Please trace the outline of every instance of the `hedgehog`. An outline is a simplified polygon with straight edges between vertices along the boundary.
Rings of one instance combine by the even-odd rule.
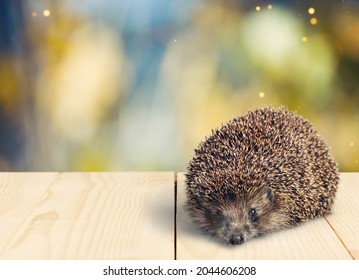
[[[245,115],[233,118],[226,124],[216,129],[199,144],[198,148],[194,150],[195,154],[188,164],[185,175],[186,187],[186,209],[193,221],[202,231],[211,235],[227,244],[238,245],[258,236],[292,227],[308,220],[328,214],[334,202],[339,180],[338,167],[330,153],[330,149],[310,122],[297,114],[289,111],[283,107],[278,108],[267,107],[251,110]]]

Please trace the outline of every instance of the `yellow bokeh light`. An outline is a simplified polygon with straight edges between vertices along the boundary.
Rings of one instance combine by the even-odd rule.
[[[261,10],[260,6],[256,6],[256,8],[255,8],[257,12]]]
[[[311,16],[312,15],[315,13],[315,9],[312,7],[311,6],[308,10],[308,12]]]
[[[310,22],[312,25],[316,25],[318,22],[317,18],[314,17],[310,19]]]
[[[265,97],[265,93],[263,92],[259,92],[259,96],[260,98],[264,98]]]
[[[270,3],[268,6],[268,10],[272,10],[273,7]]]
[[[48,9],[46,9],[43,11],[43,15],[46,17],[49,17],[51,13],[50,12]]]
[[[354,142],[352,140],[349,144],[349,146],[353,147],[354,146]]]
[[[308,38],[305,36],[302,37],[302,42],[304,43],[308,41]]]

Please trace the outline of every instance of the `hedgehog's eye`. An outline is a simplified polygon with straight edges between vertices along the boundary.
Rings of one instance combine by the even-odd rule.
[[[219,228],[224,226],[226,222],[226,220],[223,214],[221,213],[223,212],[217,211],[214,216],[215,218],[215,222],[216,224]]]
[[[251,221],[253,222],[257,221],[258,217],[258,215],[255,208],[250,208],[249,213],[248,211],[248,215]]]

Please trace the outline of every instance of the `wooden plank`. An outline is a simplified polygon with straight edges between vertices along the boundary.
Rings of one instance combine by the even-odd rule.
[[[0,259],[174,259],[174,172],[160,172],[158,173],[0,173]]]
[[[223,244],[215,239],[205,235],[197,230],[184,210],[185,194],[185,187],[184,174],[178,174],[177,187],[177,259],[352,259],[336,235],[324,218],[313,220],[294,228],[283,231],[270,234],[259,238],[253,239],[239,246],[235,246]]]
[[[332,210],[332,214],[326,218],[343,243],[354,259],[359,259],[359,173],[340,173],[340,182],[335,203]]]

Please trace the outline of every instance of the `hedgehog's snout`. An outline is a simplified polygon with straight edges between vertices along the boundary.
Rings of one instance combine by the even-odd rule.
[[[232,235],[229,240],[229,243],[233,245],[239,245],[243,243],[244,243],[244,239],[242,235]]]
[[[231,208],[217,213],[216,220],[216,236],[223,240],[228,244],[237,245],[243,244],[247,240],[248,230],[249,232],[248,225],[244,224],[243,218],[242,218],[239,210],[235,208]]]

